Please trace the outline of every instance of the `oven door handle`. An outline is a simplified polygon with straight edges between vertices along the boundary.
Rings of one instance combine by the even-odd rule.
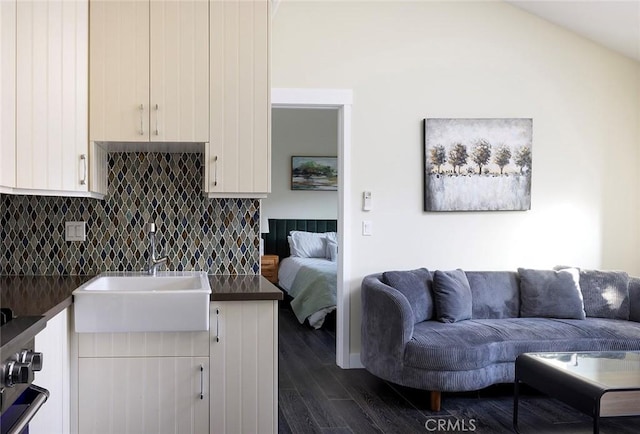
[[[32,389],[35,393],[35,396],[30,403],[28,408],[19,418],[6,434],[20,434],[28,425],[44,403],[45,403],[49,396],[49,391],[32,383],[28,389]]]

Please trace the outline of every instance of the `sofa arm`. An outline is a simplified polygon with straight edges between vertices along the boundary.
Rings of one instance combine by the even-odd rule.
[[[362,339],[361,360],[365,367],[374,373],[389,379],[393,376],[391,372],[401,369],[405,346],[412,337],[414,325],[414,318],[412,308],[404,295],[381,281],[382,275],[378,274],[365,277],[362,283],[361,293],[362,307],[362,314],[361,335]]]
[[[630,313],[630,321],[640,322],[640,278],[636,277],[630,277],[629,284],[629,291]]]

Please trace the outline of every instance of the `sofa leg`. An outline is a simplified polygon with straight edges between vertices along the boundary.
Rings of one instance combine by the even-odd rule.
[[[430,403],[431,411],[440,411],[441,409],[441,392],[439,391],[431,391],[430,394]]]

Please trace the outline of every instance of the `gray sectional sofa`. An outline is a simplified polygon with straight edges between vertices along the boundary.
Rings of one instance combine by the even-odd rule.
[[[629,277],[626,273],[576,269],[469,272],[458,270],[428,272],[425,268],[407,271],[390,271],[365,277],[362,283],[362,337],[361,360],[367,370],[379,377],[400,385],[431,391],[431,408],[436,411],[440,409],[441,392],[449,392],[477,390],[493,384],[514,382],[514,361],[519,354],[527,352],[640,350],[640,278]]]

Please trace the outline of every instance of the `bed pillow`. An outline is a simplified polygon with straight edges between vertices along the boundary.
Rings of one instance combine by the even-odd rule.
[[[327,257],[330,261],[335,262],[337,261],[338,253],[338,246],[337,242],[329,239],[326,240],[327,248]]]
[[[434,272],[433,287],[437,318],[440,322],[449,323],[470,319],[472,318],[472,298],[470,286],[468,280],[464,271],[460,269],[445,271],[438,270]]]
[[[291,239],[290,244],[290,248],[291,256],[306,258],[326,258],[326,237],[324,233],[316,233],[300,231],[291,231],[290,234]]]
[[[333,258],[337,258],[337,248],[338,244],[337,237],[337,232],[325,232],[326,242],[326,252],[325,257],[330,260],[334,261],[338,259],[331,259]]]
[[[580,279],[579,271],[573,267],[557,271],[551,270],[538,270],[519,268],[521,302],[520,317],[540,317],[574,319],[585,319],[584,305],[579,283]]]
[[[414,317],[414,324],[427,320],[432,318],[434,309],[431,286],[432,286],[432,280],[431,275],[425,267],[420,269],[401,271],[388,271],[383,273],[383,282],[402,293],[408,301],[412,309]]]

